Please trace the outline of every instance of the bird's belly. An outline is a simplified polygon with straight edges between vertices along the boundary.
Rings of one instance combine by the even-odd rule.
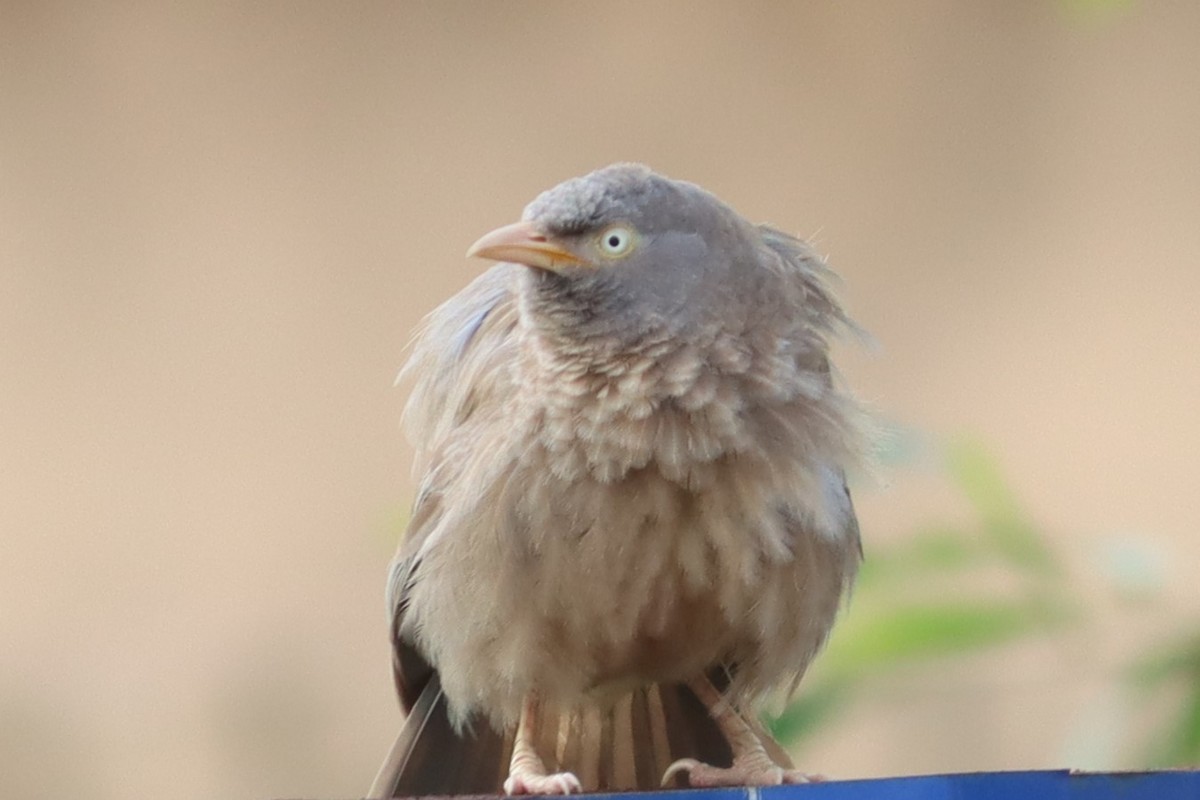
[[[746,505],[717,484],[698,494],[646,474],[635,483],[558,486],[543,482],[543,491],[528,494],[512,516],[521,522],[501,532],[483,529],[445,549],[440,568],[448,578],[421,582],[421,588],[453,593],[442,597],[414,597],[413,609],[452,703],[510,721],[529,690],[565,705],[647,682],[685,680],[716,664],[761,664],[759,683],[772,684],[803,668],[830,626],[846,576],[848,544],[827,542],[811,536],[782,550],[759,541],[777,527],[757,518],[773,513],[767,504]]]
[[[725,619],[712,595],[702,595],[671,603],[666,608],[644,607],[642,624],[630,627],[629,636],[619,635],[596,641],[583,653],[592,675],[590,690],[605,694],[654,682],[672,682],[688,680],[713,665],[727,661],[737,642],[737,630]],[[592,630],[603,630],[604,621],[595,621]]]

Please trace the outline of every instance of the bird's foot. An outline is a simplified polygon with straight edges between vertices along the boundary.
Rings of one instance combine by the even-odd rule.
[[[550,774],[531,769],[513,769],[505,781],[503,787],[506,795],[568,795],[582,792],[581,783],[575,775],[569,772],[562,772]]]
[[[751,786],[774,786],[784,784],[799,784],[825,781],[824,777],[781,767],[765,758],[735,758],[732,766],[727,768],[717,767],[689,758],[680,759],[672,763],[665,772],[662,781],[664,787],[672,785],[675,777],[681,774],[686,776],[688,785],[693,788],[705,788]]]

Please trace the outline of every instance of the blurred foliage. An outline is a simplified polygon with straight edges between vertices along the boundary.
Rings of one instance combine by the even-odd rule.
[[[1147,697],[1163,693],[1175,700],[1176,708],[1161,729],[1155,732],[1144,756],[1148,764],[1157,767],[1168,767],[1200,764],[1200,625],[1161,648],[1137,661],[1128,672],[1127,680],[1137,694]]]
[[[932,665],[941,659],[961,657],[1082,623],[1089,611],[1073,591],[1064,566],[1049,545],[1047,535],[1031,521],[988,452],[976,442],[962,441],[945,446],[940,458],[950,479],[968,502],[976,521],[966,526],[927,525],[892,546],[869,548],[849,608],[834,630],[826,651],[817,661],[794,702],[766,724],[779,739],[795,749],[847,710],[861,689],[899,669]],[[1138,661],[1125,675],[1125,684],[1145,694],[1173,692],[1183,698],[1142,757],[1153,766],[1171,766],[1200,762],[1200,634],[1194,634]]]
[[[796,701],[768,724],[776,736],[794,746],[846,708],[860,687],[900,666],[971,653],[1071,623],[1078,615],[1076,603],[1071,599],[1059,561],[1023,510],[987,452],[974,442],[949,444],[944,453],[947,472],[970,504],[979,522],[969,530],[935,524],[920,529],[891,547],[871,548],[862,566],[852,602]]]
[[[1108,16],[1118,12],[1124,12],[1130,10],[1134,5],[1133,0],[1059,0],[1061,7],[1073,18],[1094,18]]]

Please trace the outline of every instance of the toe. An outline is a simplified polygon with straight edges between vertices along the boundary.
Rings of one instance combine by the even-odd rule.
[[[682,758],[675,761],[668,766],[661,779],[660,786],[664,787],[668,787],[672,785],[674,780],[677,776],[682,774],[690,777],[691,771],[703,765],[695,759],[689,758]]]
[[[798,770],[784,770],[782,774],[782,783],[787,784],[801,784],[825,782],[827,780],[823,775],[805,773]]]
[[[568,795],[582,792],[582,785],[573,773],[564,772],[547,775],[532,775],[514,774],[509,776],[504,783],[504,790],[507,795]]]
[[[550,776],[555,782],[559,790],[557,793],[567,795],[574,793],[582,793],[582,787],[580,782],[574,774],[568,772],[564,772]]]

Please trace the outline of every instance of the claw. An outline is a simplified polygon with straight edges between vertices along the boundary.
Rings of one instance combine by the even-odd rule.
[[[665,787],[671,786],[675,776],[686,773],[688,785],[693,788],[735,787],[742,786],[775,786],[783,784],[800,784],[824,781],[822,776],[804,773],[798,770],[786,769],[770,764],[749,763],[735,759],[733,766],[726,768],[717,767],[689,758],[683,758],[671,763],[664,774],[661,785]]]
[[[569,795],[575,793],[582,793],[582,787],[580,782],[574,774],[567,772],[560,772],[547,775],[535,775],[519,773],[511,774],[504,782],[504,790],[507,795]]]
[[[675,761],[668,766],[661,779],[660,786],[664,788],[671,786],[675,777],[681,773],[689,773],[694,769],[705,765],[695,759],[689,758],[682,758]]]

